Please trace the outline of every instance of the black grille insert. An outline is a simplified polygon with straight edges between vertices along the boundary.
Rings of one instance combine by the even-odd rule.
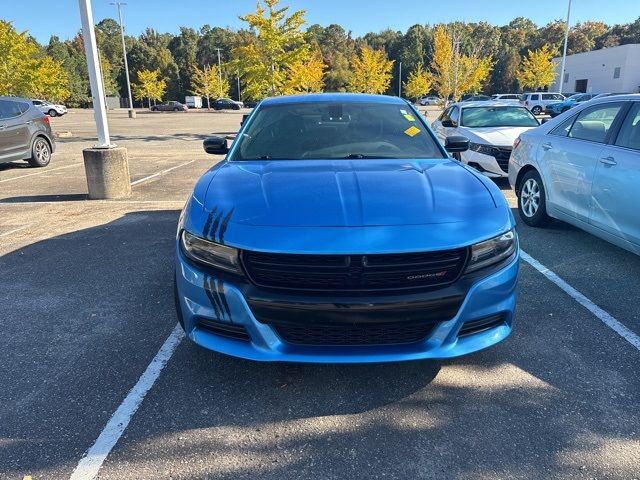
[[[411,324],[394,323],[384,324],[367,324],[324,326],[302,325],[280,325],[276,327],[277,333],[285,342],[295,345],[318,346],[364,346],[387,345],[397,345],[415,343],[424,340],[432,331],[436,324],[423,322]]]
[[[250,336],[244,327],[239,325],[229,324],[205,318],[197,318],[197,326],[203,330],[221,336],[238,340],[250,341]]]
[[[452,284],[460,275],[466,263],[468,252],[466,248],[444,251],[395,254],[347,255],[275,254],[250,251],[242,251],[242,259],[245,270],[252,283],[263,287],[293,290],[332,291],[373,291],[442,287]]]
[[[464,323],[458,335],[459,337],[473,334],[481,332],[498,326],[504,323],[505,319],[503,313],[498,314],[486,317],[476,320]]]
[[[506,173],[508,173],[508,167],[509,159],[511,155],[512,151],[512,147],[493,147],[493,155],[497,162],[500,168]]]

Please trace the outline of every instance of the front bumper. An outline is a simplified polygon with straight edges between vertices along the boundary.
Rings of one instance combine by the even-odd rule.
[[[297,345],[283,341],[274,326],[257,320],[249,304],[257,305],[254,293],[255,287],[241,281],[236,281],[195,264],[186,259],[178,247],[176,258],[176,305],[181,322],[189,339],[205,348],[233,356],[258,361],[280,361],[314,363],[370,363],[451,358],[471,353],[491,346],[505,339],[511,331],[515,305],[519,254],[498,270],[483,278],[469,281],[456,312],[448,311],[442,321],[435,321],[434,326],[426,338],[414,343],[394,345],[339,346],[319,346]],[[500,314],[500,322],[476,333],[458,335],[464,324],[491,317]],[[202,327],[203,321],[229,326],[230,334],[216,334]],[[301,323],[318,316],[317,312],[306,317],[303,310],[296,310],[295,315],[288,315],[286,321],[297,320]],[[365,300],[374,308],[381,297],[371,293]],[[344,305],[334,298],[324,300],[334,309]],[[268,293],[263,290],[259,302],[269,301]],[[437,298],[441,290],[423,295]],[[235,334],[242,330],[248,338]],[[279,302],[278,294],[274,294],[273,301]]]
[[[462,162],[475,168],[487,177],[494,178],[500,178],[507,177],[508,173],[502,169],[494,156],[489,155],[471,150],[461,153]]]

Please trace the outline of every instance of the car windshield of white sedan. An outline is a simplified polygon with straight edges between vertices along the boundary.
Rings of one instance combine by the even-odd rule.
[[[408,105],[367,102],[302,102],[261,106],[252,118],[238,141],[231,160],[363,159],[445,158],[435,140],[415,113]]]
[[[537,127],[539,124],[535,117],[530,113],[528,109],[521,107],[469,107],[462,110],[461,126],[472,128],[499,127]]]

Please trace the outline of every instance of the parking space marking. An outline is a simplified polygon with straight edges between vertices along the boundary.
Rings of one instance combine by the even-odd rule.
[[[619,321],[594,303],[581,293],[572,287],[555,273],[529,255],[525,252],[521,250],[521,258],[552,282],[564,291],[575,300],[601,320],[605,324],[617,333],[637,349],[640,351],[640,337],[625,326]]]
[[[0,234],[0,238],[6,236],[13,234],[28,228],[34,224],[29,224],[22,226]]]
[[[79,164],[68,165],[49,169],[45,169],[41,171],[37,172],[0,180],[0,183],[2,183],[18,179],[23,178],[49,173],[55,171],[78,166],[83,165],[83,163],[77,163]]]
[[[134,186],[147,181],[158,176],[164,175],[165,174],[171,171],[181,167],[195,162],[195,159],[194,159],[173,167],[164,170],[143,178],[135,181],[131,182],[131,186]]]
[[[184,337],[184,333],[181,326],[177,324],[137,382],[114,413],[94,443],[80,461],[71,476],[69,480],[91,480],[96,478],[101,467],[106,458],[119,439],[148,392],[152,387],[169,360]]]

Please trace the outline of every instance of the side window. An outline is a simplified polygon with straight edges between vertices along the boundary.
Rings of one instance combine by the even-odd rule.
[[[37,106],[42,104],[42,102],[38,100],[33,100],[32,103]]]
[[[622,103],[607,103],[583,110],[578,116],[569,133],[568,137],[602,143],[605,142],[606,137],[613,122],[622,107]]]
[[[554,94],[553,97],[554,100],[563,100],[566,98],[560,94]]]
[[[616,140],[615,145],[640,151],[640,103],[635,103],[629,112],[624,122]]]
[[[531,95],[530,98],[531,101],[538,101],[539,99],[539,95],[537,94],[533,94],[535,95]]]
[[[575,115],[566,120],[549,132],[550,134],[558,136],[562,136],[564,137],[568,136],[570,130],[577,116]]]
[[[29,111],[30,106],[28,103],[24,102],[18,102],[18,108],[21,114],[25,113],[28,109]]]
[[[458,107],[452,107],[452,108],[449,114],[450,118],[453,122],[457,124],[459,121],[459,115],[460,113]]]
[[[20,108],[20,103],[24,102],[18,102],[7,100],[0,100],[0,119],[8,119],[13,118],[19,116],[24,112]]]
[[[449,113],[451,109],[451,107],[450,107],[446,109],[442,112],[442,114],[437,119],[441,121],[448,118]]]
[[[551,100],[555,97],[551,94],[542,94],[542,100]]]

